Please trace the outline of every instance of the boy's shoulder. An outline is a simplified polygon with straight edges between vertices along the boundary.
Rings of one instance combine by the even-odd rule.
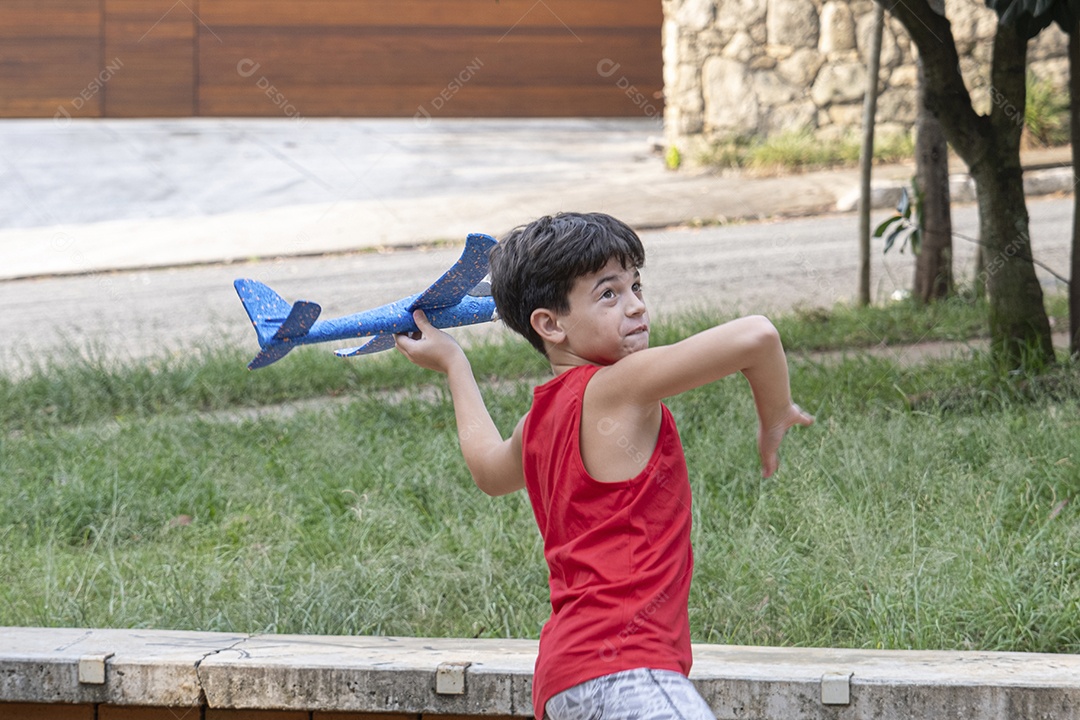
[[[530,411],[539,404],[550,402],[550,397],[578,394],[583,394],[585,387],[591,383],[594,376],[603,366],[587,364],[569,368],[538,384],[533,387]]]

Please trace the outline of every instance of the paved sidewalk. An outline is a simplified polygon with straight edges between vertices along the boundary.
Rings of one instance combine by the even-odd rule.
[[[661,126],[649,119],[439,120],[418,124],[412,120],[309,119],[305,121],[199,118],[174,120],[0,121],[0,279],[219,262],[263,257],[314,255],[371,248],[461,241],[468,232],[501,233],[533,217],[561,210],[608,211],[640,229],[831,212],[857,189],[858,173],[852,169],[765,178],[665,170],[659,149]],[[1068,167],[1068,148],[1037,158],[1044,181],[1033,192],[1070,191],[1075,180]],[[875,169],[878,207],[893,205],[897,188],[911,179],[913,167],[900,165]]]

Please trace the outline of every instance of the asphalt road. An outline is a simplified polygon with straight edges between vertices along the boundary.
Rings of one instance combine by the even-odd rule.
[[[209,343],[226,343],[257,351],[257,343],[231,282],[239,276],[265,281],[290,301],[302,298],[321,302],[326,317],[360,311],[422,290],[456,260],[460,247],[420,250],[397,250],[193,267],[109,273],[0,282],[0,334],[6,341],[0,351],[0,370],[17,373],[29,364],[80,357],[123,359],[193,352]],[[857,219],[849,214],[791,220],[642,232],[648,255],[643,280],[652,317],[703,307],[746,313],[777,313],[796,307],[827,307],[854,297],[857,279]],[[1072,217],[1072,199],[1029,200],[1035,258],[1062,275],[1067,275]],[[913,258],[910,253],[883,256],[877,246],[873,253],[872,283],[875,300],[884,301],[910,285]],[[977,235],[976,209],[972,206],[954,208],[954,231],[970,236]],[[974,245],[956,239],[956,271],[961,278],[970,279]],[[464,340],[477,333],[507,332],[496,325],[454,330]],[[1046,289],[1065,289],[1042,269],[1038,271]]]

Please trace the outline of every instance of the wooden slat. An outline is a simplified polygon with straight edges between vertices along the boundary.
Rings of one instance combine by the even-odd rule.
[[[97,720],[198,720],[201,716],[201,708],[197,706],[189,707],[152,707],[104,705],[98,705]]]
[[[206,708],[203,720],[311,720],[311,713],[306,711],[260,710],[248,710]],[[404,720],[409,720],[407,715]]]
[[[313,34],[300,34],[282,30],[258,32],[236,30],[223,36],[225,43],[202,42],[200,48],[200,77],[204,87],[249,84],[244,74],[254,72],[281,86],[357,83],[361,84],[446,85],[455,79],[483,85],[605,85],[611,82],[598,68],[602,61],[605,74],[617,63],[618,73],[638,82],[661,83],[661,69],[656,57],[660,47],[651,47],[653,38],[639,35],[583,35],[584,42],[563,34],[534,35],[503,43],[489,36],[432,37],[428,34],[410,35],[347,34],[339,30]],[[250,61],[241,65],[238,59]]]
[[[35,39],[0,41],[0,117],[53,117],[58,113],[67,113],[71,118],[100,117],[102,94],[98,86],[100,48],[98,43],[69,38]]]
[[[196,0],[179,3],[174,0],[105,0],[105,56],[123,63],[122,69],[115,74],[106,87],[106,112],[110,117],[187,116],[195,114],[195,50],[197,18],[194,13],[198,6]]]
[[[202,20],[216,32],[230,26],[302,27],[307,26],[407,26],[421,28],[436,28],[462,26],[497,29],[500,34],[517,28],[540,27],[563,27],[575,32],[594,27],[631,27],[659,29],[663,19],[661,0],[498,0],[291,0],[201,0],[199,14]]]
[[[32,703],[20,703],[0,702],[0,720],[95,720],[95,709],[93,705],[75,705]]]
[[[99,0],[1,0],[0,5],[0,39],[16,38],[25,39],[82,38],[96,41],[100,33],[100,11]]]
[[[9,75],[19,83],[47,83],[64,91],[60,94],[68,99],[88,84],[99,72],[98,64],[100,51],[96,43],[92,45],[78,40],[52,39],[46,48],[39,39],[5,41],[0,51],[3,58],[0,72],[10,68],[16,71]],[[0,78],[8,76],[6,71]]]
[[[605,88],[589,87],[486,88],[472,87],[463,90],[437,107],[431,100],[441,88],[403,89],[397,86],[357,86],[353,85],[310,87],[282,94],[276,87],[268,88],[275,96],[268,96],[264,90],[253,85],[246,90],[218,87],[206,88],[200,96],[200,106],[204,116],[244,116],[305,118],[314,117],[424,117],[421,107],[432,117],[657,117],[662,111],[662,102],[653,98],[645,108],[636,104],[614,85]],[[660,87],[635,86],[650,98]]]

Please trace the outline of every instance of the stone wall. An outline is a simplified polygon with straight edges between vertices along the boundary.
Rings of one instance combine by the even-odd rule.
[[[807,130],[822,138],[833,138],[860,130],[872,23],[872,2],[860,0],[664,0],[664,34],[665,129],[667,145],[677,147],[684,158],[690,160],[717,141]],[[887,15],[883,37],[878,108],[878,134],[910,131],[916,116],[916,70],[913,44],[901,24]],[[947,0],[946,8],[961,61],[961,69],[977,109],[984,113],[989,106],[989,63],[997,18],[982,0]],[[1049,79],[1065,92],[1068,71],[1067,36],[1054,24],[1029,44],[1029,68],[1037,77]]]

